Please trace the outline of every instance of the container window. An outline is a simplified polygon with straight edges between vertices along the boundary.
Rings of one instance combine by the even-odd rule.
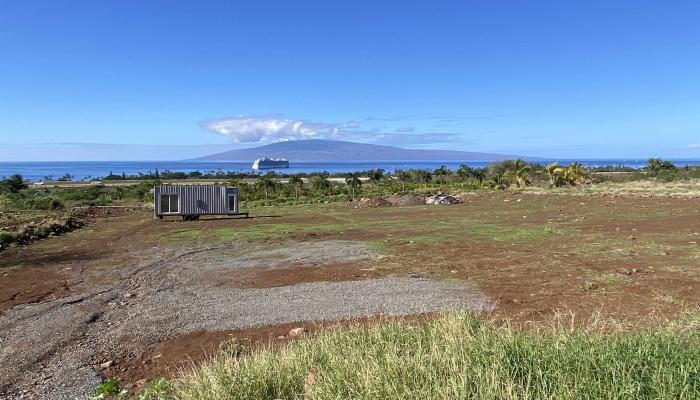
[[[170,213],[178,213],[179,209],[178,205],[179,205],[179,194],[161,194],[160,201],[160,211],[165,214]]]

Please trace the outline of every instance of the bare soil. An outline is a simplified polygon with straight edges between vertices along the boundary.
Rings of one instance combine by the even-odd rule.
[[[304,325],[313,332],[330,321],[361,321],[368,316],[428,314],[458,307],[489,310],[492,317],[529,321],[546,319],[559,312],[573,312],[579,325],[594,317],[612,318],[637,326],[653,323],[655,318],[671,319],[700,305],[700,198],[649,198],[627,196],[481,193],[462,196],[463,205],[391,207],[351,209],[343,205],[332,205],[258,209],[250,219],[209,218],[198,222],[154,221],[146,209],[91,216],[89,227],[0,253],[0,398],[70,398],[90,392],[105,377],[116,377],[126,384],[141,384],[158,376],[172,376],[178,368],[217,349],[221,341],[234,336],[247,347],[286,342],[289,328]],[[99,365],[111,360],[108,369]]]

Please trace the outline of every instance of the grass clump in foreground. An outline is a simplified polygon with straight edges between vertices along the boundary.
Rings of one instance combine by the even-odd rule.
[[[157,396],[162,399],[401,399],[524,399],[623,398],[627,399],[700,398],[700,335],[696,319],[680,326],[623,334],[604,334],[569,330],[562,327],[531,329],[519,329],[509,325],[498,325],[465,312],[456,312],[423,325],[408,325],[392,322],[374,327],[362,327],[327,332],[313,338],[304,339],[281,350],[258,350],[244,357],[220,356],[172,381],[167,392]],[[311,386],[305,382],[313,367],[318,372]]]

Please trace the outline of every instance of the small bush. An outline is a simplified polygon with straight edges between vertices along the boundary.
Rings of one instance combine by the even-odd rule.
[[[18,238],[18,234],[16,232],[4,231],[0,231],[0,245],[3,249],[4,248],[11,244],[16,242]]]

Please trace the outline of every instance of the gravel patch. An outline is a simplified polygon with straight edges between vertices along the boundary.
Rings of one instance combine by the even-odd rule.
[[[197,252],[181,258],[180,262],[190,264],[197,265],[198,271],[211,270],[250,268],[256,268],[260,267],[273,268],[285,267],[291,264],[300,265],[316,265],[370,261],[376,258],[379,254],[364,242],[341,240],[325,240],[323,241],[309,241],[305,242],[291,241],[276,245],[272,248],[255,245],[237,244],[233,246],[211,248],[207,251]]]

